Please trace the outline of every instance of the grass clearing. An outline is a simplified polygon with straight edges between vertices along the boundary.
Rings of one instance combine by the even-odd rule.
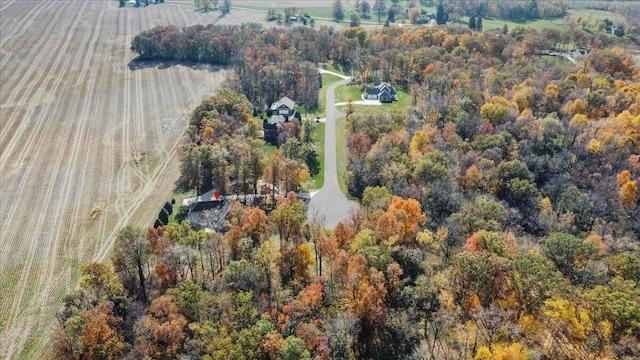
[[[517,26],[533,27],[539,32],[549,28],[559,30],[564,30],[562,24],[564,20],[562,19],[547,20],[543,19],[533,21],[521,22],[516,22],[505,20],[486,18],[482,18],[483,26],[483,31],[496,30],[502,30],[505,24],[506,24],[509,30]],[[462,17],[460,22],[454,24],[454,26],[468,26],[469,17]]]
[[[323,73],[325,74],[321,74],[322,82],[322,87],[319,96],[320,106],[316,113],[318,117],[322,118],[326,116],[326,94],[327,88],[336,82],[342,80],[340,77],[330,74]],[[330,71],[339,72],[334,70],[333,66],[331,66],[332,70],[326,69]]]
[[[607,19],[611,20],[615,24],[625,24],[626,20],[624,16],[607,11],[602,10],[581,8],[579,9],[569,9],[567,12],[572,16],[574,21],[579,17],[590,20],[601,21]]]
[[[336,120],[336,160],[338,183],[341,190],[345,195],[349,196],[347,188],[344,177],[345,177],[347,161],[347,156],[348,152],[347,147],[346,119],[342,117]]]
[[[318,122],[315,133],[315,137],[316,143],[314,147],[316,151],[320,165],[320,169],[319,173],[312,177],[310,180],[312,184],[311,187],[313,189],[319,189],[323,187],[324,183],[324,153],[325,131],[325,123]]]
[[[183,200],[194,197],[198,194],[195,189],[184,191],[179,189],[175,189],[171,197],[168,201],[171,202],[172,199],[176,200],[174,205],[173,203],[173,211],[169,218],[169,223],[175,223],[177,222],[175,218],[176,215],[180,206],[182,206]]]
[[[337,88],[335,94],[336,98],[336,102],[346,102],[350,99],[353,101],[357,101],[362,100],[362,95],[364,91],[362,85],[354,85],[348,84],[350,85],[344,85]]]

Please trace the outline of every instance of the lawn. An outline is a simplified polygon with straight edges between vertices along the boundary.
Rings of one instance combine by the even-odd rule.
[[[324,153],[325,131],[325,123],[317,123],[317,126],[315,134],[315,139],[316,141],[315,148],[320,164],[320,170],[318,174],[311,178],[311,189],[319,189],[323,187],[324,181]]]
[[[191,198],[196,196],[196,191],[192,189],[185,191],[179,189],[175,189],[171,197],[172,198],[168,200],[170,203],[173,198],[175,200],[175,204],[173,204],[173,211],[169,218],[169,223],[176,223],[175,216],[179,208],[182,204],[184,199]]]
[[[336,102],[347,102],[350,98],[354,101],[362,100],[363,89],[361,85],[344,85],[337,88],[335,93],[336,95]]]
[[[328,87],[334,83],[343,80],[335,75],[328,74],[324,73],[326,74],[321,74],[322,80],[322,87],[319,94],[320,108],[316,112],[320,118],[325,117],[326,111],[326,92]],[[338,72],[332,65],[331,68],[325,68],[330,71]]]
[[[348,195],[348,193],[344,177],[346,171],[348,148],[347,150],[346,129],[346,121],[344,117],[342,117],[336,120],[336,160],[338,183],[342,192],[346,195]]]

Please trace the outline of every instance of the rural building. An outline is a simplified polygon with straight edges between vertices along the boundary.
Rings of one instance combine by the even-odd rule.
[[[213,189],[209,191],[196,197],[183,200],[183,206],[189,206],[191,212],[204,210],[219,206],[224,200],[224,196],[217,189]]]
[[[271,105],[269,113],[270,116],[279,115],[284,117],[285,121],[289,121],[287,120],[294,115],[294,108],[295,104],[293,100],[285,96],[276,102]]]
[[[369,88],[365,89],[364,99],[369,100],[378,100],[381,102],[390,103],[393,101],[397,100],[397,94],[394,88],[385,82],[375,82],[373,88]]]
[[[264,138],[266,142],[274,145],[278,145],[278,129],[281,124],[289,121],[294,114],[294,108],[295,104],[293,100],[285,96],[278,101],[272,104],[269,110],[269,118],[263,121]]]

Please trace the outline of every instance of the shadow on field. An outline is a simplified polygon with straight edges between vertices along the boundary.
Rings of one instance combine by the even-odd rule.
[[[151,60],[140,60],[138,56],[128,63],[129,70],[137,70],[151,68],[163,69],[167,69],[176,66],[182,66],[190,68],[194,70],[205,71],[210,71],[214,72],[222,69],[225,67],[218,65],[214,65],[210,64],[189,62],[173,61]]]

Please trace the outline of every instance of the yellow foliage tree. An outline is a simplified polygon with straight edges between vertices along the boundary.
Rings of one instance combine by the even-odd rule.
[[[430,140],[428,134],[424,131],[418,130],[414,135],[411,141],[410,148],[412,153],[424,153],[427,146],[430,145]]]

